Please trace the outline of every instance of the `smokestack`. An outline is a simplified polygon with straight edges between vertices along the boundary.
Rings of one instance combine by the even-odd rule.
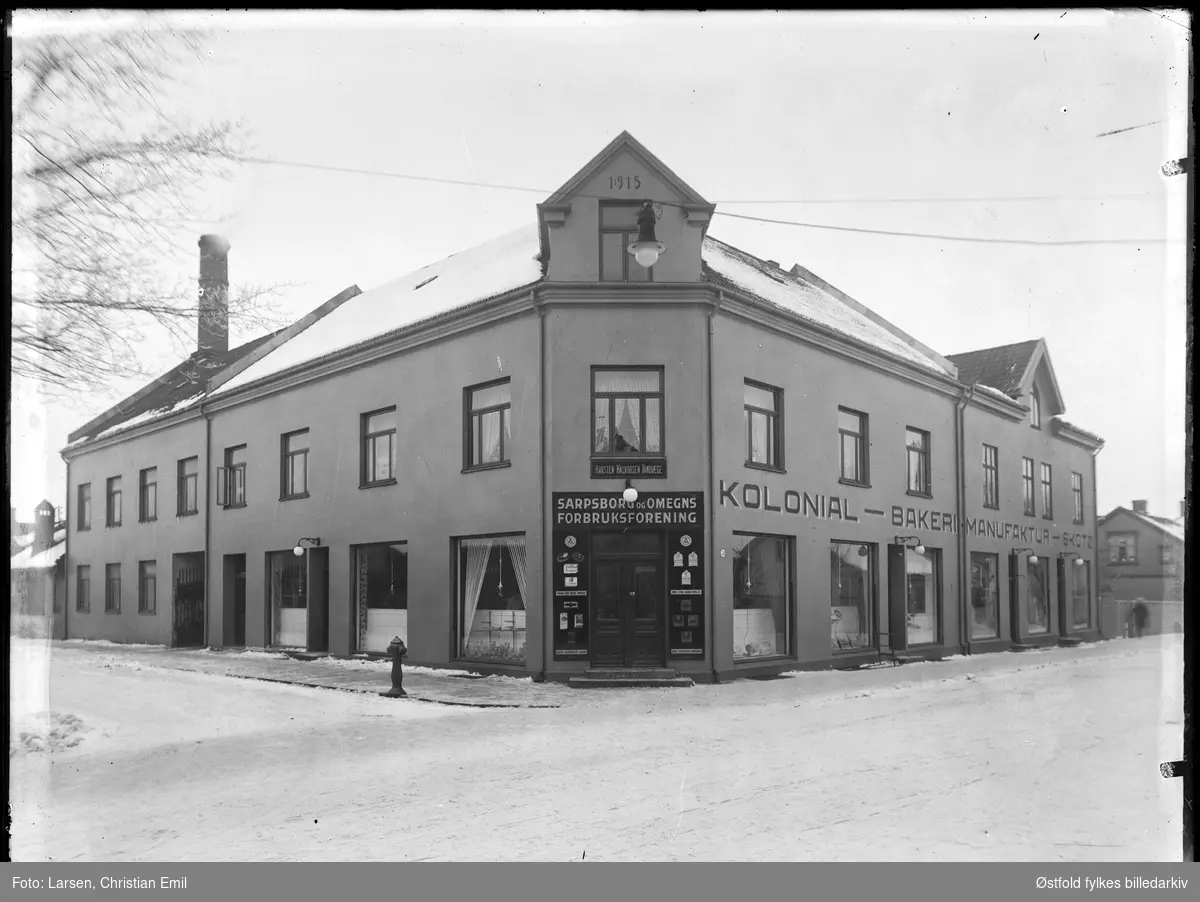
[[[229,348],[228,331],[228,260],[229,242],[220,235],[202,235],[198,242],[200,250],[199,292],[198,351],[227,352]]]
[[[54,507],[48,500],[44,500],[35,507],[35,519],[34,536],[31,548],[31,555],[36,555],[50,548],[53,544],[54,524]]]
[[[1133,511],[1143,515],[1147,514],[1147,506],[1148,502],[1145,500],[1133,500],[1132,505]]]

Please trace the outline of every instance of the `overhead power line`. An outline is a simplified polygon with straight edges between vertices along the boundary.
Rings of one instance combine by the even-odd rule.
[[[1128,245],[1164,243],[1170,239],[1156,237],[1136,238],[1052,240],[989,238],[851,227],[759,217],[720,211],[716,215],[735,219],[813,229],[973,243],[1037,246]],[[288,166],[326,171],[500,190],[507,190],[548,195],[555,189],[539,188],[426,176],[295,161],[246,156],[237,156],[238,161],[258,164]],[[1093,195],[1086,198],[1061,196],[1034,196],[982,198],[911,198],[786,201],[755,201],[747,200],[714,202],[728,204],[883,203],[995,202],[1082,199],[1106,199],[1118,197],[1151,196],[1135,194]]]

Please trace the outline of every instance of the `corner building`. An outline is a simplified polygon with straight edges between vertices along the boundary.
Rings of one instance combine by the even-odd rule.
[[[198,394],[120,406],[75,433],[66,451],[72,494],[116,476],[136,488],[144,468],[181,475],[185,455],[201,461],[196,518],[183,532],[126,523],[97,537],[68,535],[68,574],[150,556],[166,571],[182,552],[202,564],[203,642],[216,646],[276,647],[344,655],[383,652],[393,635],[404,637],[413,663],[586,682],[590,674],[719,680],[806,667],[852,667],[889,657],[934,657],[1096,637],[1094,455],[1103,442],[1060,418],[1065,409],[1042,341],[944,358],[804,268],[760,260],[707,235],[715,207],[624,132],[537,209],[537,223],[362,294],[350,288],[286,330],[221,356]],[[177,635],[179,581],[160,590],[159,629],[80,612],[69,595],[67,635],[134,640]],[[660,257],[646,268],[629,252],[646,226],[647,200]],[[1025,460],[1031,460],[1033,508],[1028,505]]]

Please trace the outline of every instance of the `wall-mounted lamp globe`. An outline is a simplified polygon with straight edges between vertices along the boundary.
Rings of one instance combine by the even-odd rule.
[[[303,537],[298,540],[296,545],[293,549],[293,554],[298,557],[303,556],[306,549],[321,546],[321,542],[320,538]]]
[[[1028,559],[1029,563],[1035,565],[1039,563],[1039,557],[1035,554],[1030,556]]]
[[[917,545],[914,550],[918,555],[924,555],[926,550],[923,545]]]
[[[293,548],[293,554],[298,557],[303,556],[305,549],[298,545]]]
[[[1082,557],[1077,557],[1074,562],[1076,566],[1083,566],[1085,562]]]
[[[627,480],[625,489],[622,494],[622,498],[626,503],[631,504],[635,503],[639,497],[639,493],[632,485],[630,480]]]
[[[646,201],[639,211],[637,218],[639,232],[637,240],[629,245],[628,250],[634,257],[637,263],[647,269],[653,266],[666,249],[665,244],[656,239],[655,230],[656,215],[651,201]]]

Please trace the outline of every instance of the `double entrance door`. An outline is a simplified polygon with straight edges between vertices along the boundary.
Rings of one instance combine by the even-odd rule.
[[[664,664],[665,618],[663,599],[663,566],[660,556],[619,554],[615,555],[596,555],[593,564],[593,573],[591,640],[592,648],[591,663],[595,666],[630,667],[660,667]]]

